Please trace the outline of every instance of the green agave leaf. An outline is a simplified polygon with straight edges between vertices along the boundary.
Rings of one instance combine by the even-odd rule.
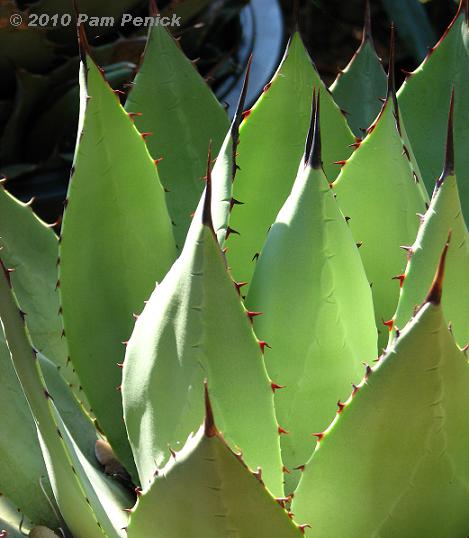
[[[309,122],[311,95],[314,87],[324,95],[322,106],[321,127],[324,137],[323,153],[326,175],[332,180],[337,176],[338,168],[333,162],[347,157],[351,152],[347,146],[355,141],[344,117],[326,89],[308,55],[298,33],[294,33],[279,69],[241,125],[238,163],[240,168],[234,186],[234,198],[244,203],[232,212],[229,225],[241,235],[229,241],[229,264],[232,268],[235,279],[239,281],[250,281],[255,265],[251,259],[261,250],[267,231],[291,190],[301,156]]]
[[[4,189],[0,187],[0,243],[3,261],[12,269],[11,280],[21,308],[26,315],[26,323],[32,340],[37,350],[49,357],[59,369],[61,374],[80,400],[86,402],[86,397],[80,389],[79,381],[68,359],[68,346],[63,334],[63,324],[59,314],[60,305],[58,291],[56,287],[57,277],[58,239],[53,230],[36,216],[29,205],[18,201]]]
[[[27,513],[34,523],[56,526],[58,521],[47,500],[41,488],[41,479],[45,478],[47,474],[37,437],[35,425],[28,404],[11,363],[10,353],[4,339],[3,330],[1,330],[0,345],[0,368],[2,379],[2,389],[0,393],[0,492],[8,497],[17,509]],[[47,491],[47,480],[43,480]]]
[[[36,351],[31,345],[21,313],[14,297],[8,277],[8,271],[2,263],[0,283],[0,315],[14,367],[28,402],[36,424],[38,435],[57,504],[64,519],[73,534],[77,538],[99,538],[105,536],[112,538],[123,536],[122,526],[125,525],[126,519],[123,509],[130,501],[127,495],[114,483],[104,475],[96,471],[86,460],[72,439],[55,406],[54,398],[44,380]]]
[[[299,529],[280,505],[285,499],[275,500],[265,488],[260,473],[253,473],[244,463],[241,455],[232,451],[214,425],[210,404],[207,397],[207,417],[205,423],[196,434],[190,437],[180,452],[175,453],[174,457],[159,474],[148,490],[139,500],[132,513],[127,534],[128,538],[138,538],[152,535],[158,528],[158,536],[170,538],[177,536],[203,536],[207,538],[218,538],[222,536],[235,535],[241,538],[280,536],[286,538],[302,535]]]
[[[433,49],[419,68],[414,71],[401,88],[398,95],[399,103],[412,145],[421,168],[424,180],[429,190],[433,188],[435,180],[439,175],[444,161],[444,144],[450,97],[453,87],[455,92],[455,146],[456,174],[459,181],[461,201],[466,219],[469,215],[469,154],[467,150],[469,142],[469,108],[467,104],[469,100],[469,32],[462,0],[458,13],[444,36]]]
[[[467,455],[468,422],[461,411],[469,406],[469,365],[465,356],[456,345],[447,327],[440,303],[441,264],[440,272],[424,306],[382,357],[326,432],[305,470],[292,504],[292,509],[296,517],[312,525],[310,536],[331,536],[364,537],[431,536],[435,538],[466,537],[469,526],[469,462]]]
[[[190,434],[196,431],[203,419],[203,399],[201,389],[204,378],[208,378],[214,407],[221,430],[232,448],[242,450],[247,464],[252,469],[261,466],[266,487],[275,495],[283,496],[282,473],[278,429],[273,406],[273,395],[258,342],[252,329],[250,318],[255,314],[246,312],[225,265],[225,261],[213,231],[210,216],[210,189],[205,196],[205,208],[201,199],[181,255],[164,279],[156,288],[137,322],[128,346],[124,365],[122,390],[125,421],[142,485],[146,488],[153,480],[155,471],[166,464],[173,450],[180,450]]]
[[[452,239],[452,245],[448,253],[446,265],[446,285],[442,304],[446,319],[450,322],[455,340],[460,346],[465,346],[469,340],[469,284],[467,270],[469,266],[469,242],[468,231],[463,218],[454,167],[453,132],[453,109],[454,101],[452,101],[448,130],[447,151],[445,169],[437,182],[429,209],[423,218],[416,240],[411,247],[407,247],[409,258],[404,276],[406,284],[402,289],[394,320],[391,338],[395,336],[398,327],[403,327],[412,316],[417,305],[421,304],[432,279],[432,274],[438,262],[439,255],[450,231]]]
[[[24,534],[20,531],[27,532],[30,530],[31,526],[29,522],[27,522],[21,512],[16,509],[12,502],[0,493],[0,532],[7,532],[5,538],[24,538]]]
[[[357,137],[362,137],[365,131],[369,127],[380,111],[381,105],[380,99],[386,95],[386,89],[387,85],[385,72],[374,47],[371,31],[370,11],[368,2],[362,42],[347,67],[340,73],[330,89],[334,99],[341,109],[345,111],[348,122],[352,130]]]
[[[370,132],[344,166],[339,177],[333,185],[340,206],[344,214],[350,218],[350,225],[355,240],[361,244],[360,252],[368,278],[372,287],[380,346],[385,346],[388,336],[382,322],[392,317],[397,305],[399,294],[399,287],[393,278],[401,274],[405,268],[406,254],[399,246],[413,243],[417,233],[419,222],[417,214],[425,212],[425,200],[415,179],[413,166],[406,153],[410,153],[411,149],[405,145],[396,125],[396,109],[390,93],[380,114]]]
[[[218,241],[221,246],[232,231],[229,227],[229,223],[230,213],[233,206],[240,203],[232,197],[233,183],[238,170],[237,159],[237,148],[239,141],[239,128],[242,118],[248,86],[251,63],[250,57],[246,70],[244,81],[236,111],[230,129],[225,138],[214,166],[212,173],[212,191],[211,212],[214,228]]]
[[[175,245],[163,192],[156,169],[141,137],[96,66],[88,56],[83,58],[81,70],[81,109],[80,136],[77,147],[61,234],[59,275],[64,324],[68,339],[71,358],[98,421],[123,464],[133,473],[133,461],[122,418],[122,407],[120,395],[116,389],[121,380],[121,373],[116,364],[123,361],[124,349],[122,342],[129,337],[133,324],[132,313],[140,309],[157,281],[166,273],[175,256]]]
[[[259,258],[247,299],[247,308],[265,313],[256,321],[256,334],[272,346],[265,360],[270,377],[283,388],[275,392],[275,406],[279,422],[290,434],[281,437],[282,460],[290,470],[303,465],[310,457],[313,446],[312,432],[322,431],[329,423],[336,409],[338,399],[345,399],[349,392],[351,383],[359,381],[363,372],[363,361],[373,361],[377,355],[377,338],[371,292],[359,253],[349,228],[335,200],[321,166],[319,124],[319,114],[313,113],[314,131],[312,144],[308,147],[292,191],[273,224]],[[287,475],[289,492],[294,490],[295,481],[299,478],[298,473]]]
[[[204,186],[202,179],[205,171],[206,151],[211,139],[215,155],[219,150],[229,126],[227,115],[205,82],[183,53],[175,40],[163,26],[157,25],[151,28],[142,64],[133,85],[125,106],[128,112],[142,114],[134,119],[140,131],[154,133],[147,141],[148,147],[154,159],[163,158],[158,168],[163,185],[168,189],[167,200],[170,213],[175,226],[174,231],[178,245],[182,246],[191,221],[191,217],[197,205]]]

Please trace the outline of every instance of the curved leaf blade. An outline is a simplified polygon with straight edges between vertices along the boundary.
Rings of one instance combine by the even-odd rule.
[[[377,337],[371,292],[359,253],[349,228],[339,208],[320,165],[310,162],[319,142],[319,132],[315,130],[311,152],[300,165],[298,175],[290,195],[276,218],[259,257],[251,286],[246,301],[249,309],[265,313],[256,321],[256,334],[271,345],[266,357],[266,364],[270,377],[283,388],[275,391],[275,406],[279,422],[290,434],[281,437],[282,460],[292,474],[287,475],[287,485],[292,489],[300,473],[294,471],[308,460],[314,447],[313,433],[324,430],[334,415],[338,400],[343,400],[348,396],[351,383],[360,381],[363,371],[363,361],[373,361],[377,355]]]
[[[241,448],[247,465],[251,468],[262,467],[266,487],[276,495],[282,496],[283,491],[278,429],[274,412],[272,391],[258,343],[253,331],[246,311],[227,271],[224,259],[209,219],[210,195],[207,193],[205,210],[202,201],[195,216],[182,253],[162,282],[158,285],[138,319],[128,345],[124,365],[122,390],[125,422],[142,484],[145,488],[153,479],[155,471],[166,464],[172,451],[181,449],[190,434],[196,431],[203,419],[203,399],[201,389],[205,377],[210,382],[212,400],[221,430],[232,448]]]
[[[469,524],[467,509],[469,498],[469,466],[465,441],[469,427],[460,412],[469,405],[468,387],[469,373],[467,359],[455,344],[444,319],[441,307],[431,293],[428,301],[383,356],[327,431],[306,468],[293,502],[292,509],[296,516],[312,524],[311,536],[348,536],[352,538],[366,536],[432,536],[436,538],[466,535]],[[341,506],[341,518],[337,517],[337,506]],[[337,465],[340,465],[340,480],[337,480]]]
[[[139,131],[154,133],[147,141],[149,150],[154,159],[163,158],[158,168],[162,183],[169,191],[166,196],[170,215],[175,224],[174,231],[178,246],[182,246],[194,212],[204,187],[202,179],[204,175],[207,148],[210,140],[213,144],[213,152],[217,153],[229,128],[228,117],[210,89],[184,54],[174,39],[162,25],[156,25],[151,28],[142,64],[136,77],[125,106],[128,112],[142,114],[134,118]]]
[[[272,80],[268,85],[241,125],[238,163],[240,168],[233,186],[234,198],[244,203],[234,209],[230,217],[230,226],[240,234],[227,242],[229,264],[232,269],[235,280],[250,282],[255,266],[252,259],[261,249],[267,232],[291,190],[303,149],[309,123],[312,89],[320,90],[324,97],[322,103],[321,129],[324,134],[323,152],[326,174],[331,180],[337,176],[338,168],[333,162],[347,157],[351,150],[347,146],[354,142],[354,138],[342,114],[322,82],[304,47],[299,34],[295,33],[289,44],[283,60]]]
[[[285,538],[300,536],[300,531],[285,511],[265,488],[261,477],[253,473],[245,464],[240,454],[233,453],[213,424],[213,417],[207,417],[206,422],[174,457],[159,474],[149,489],[139,500],[132,513],[127,534],[129,538],[149,536],[156,527],[161,536],[201,536],[212,538],[234,534],[240,538],[281,536]]]
[[[128,340],[133,324],[132,313],[141,309],[145,299],[150,295],[156,280],[162,279],[175,257],[175,246],[162,188],[153,162],[141,137],[96,66],[87,56],[82,64],[81,133],[77,147],[61,234],[59,275],[64,324],[72,361],[98,421],[120,459],[131,473],[134,466],[122,418],[121,398],[116,388],[121,383],[121,373],[116,363],[122,362],[124,351],[123,341]]]
[[[380,346],[386,345],[388,335],[382,323],[391,318],[395,311],[399,295],[399,286],[393,278],[401,274],[405,268],[406,256],[400,246],[412,243],[418,231],[419,220],[416,214],[425,212],[425,201],[413,175],[414,170],[409,159],[403,150],[404,144],[397,127],[392,99],[388,98],[379,116],[368,135],[347,162],[333,186],[342,212],[350,219],[349,223],[355,240],[361,244],[360,252],[368,279],[372,287]]]

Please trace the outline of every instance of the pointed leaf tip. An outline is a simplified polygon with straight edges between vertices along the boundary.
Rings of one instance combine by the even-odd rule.
[[[214,231],[211,212],[212,185],[211,180],[211,169],[212,153],[211,146],[212,144],[210,140],[209,145],[207,163],[206,178],[206,185],[204,202],[202,216],[202,223],[207,226]]]
[[[86,58],[90,51],[90,48],[86,33],[85,27],[83,23],[79,23],[77,26],[77,32],[79,49],[79,53],[81,61],[86,65]],[[75,0],[74,5],[75,11],[78,17],[78,8]]]
[[[364,20],[363,33],[362,42],[366,42],[367,41],[372,42],[373,40],[372,36],[371,17],[371,13],[370,0],[365,0],[365,9]]]
[[[158,15],[159,13],[159,11],[156,0],[149,0],[149,11],[150,15],[154,17]]]
[[[447,240],[441,255],[434,279],[429,292],[424,302],[424,303],[431,303],[438,306],[441,302],[443,284],[446,258],[451,238],[451,231],[450,229]]]
[[[235,115],[231,126],[232,148],[232,178],[234,179],[238,170],[237,159],[237,148],[239,141],[239,128],[243,118],[243,113],[249,85],[249,79],[252,61],[252,53],[249,57],[246,68],[241,92],[239,98]]]
[[[448,120],[447,139],[446,143],[445,170],[447,175],[454,175],[454,152],[453,129],[454,101],[454,96],[455,92],[453,86],[451,95],[450,106]]]
[[[207,380],[205,378],[204,383],[204,390],[205,412],[205,420],[204,424],[205,434],[208,437],[215,437],[218,433],[215,425],[212,407],[209,395],[208,386]]]
[[[388,70],[388,83],[386,101],[392,99],[393,104],[397,128],[400,134],[400,122],[398,104],[397,96],[396,92],[395,69],[395,64],[396,28],[393,22],[390,29],[389,61]]]
[[[309,145],[309,153],[307,157],[307,163],[314,169],[319,169],[322,167],[321,150],[321,144],[320,125],[319,121],[320,115],[320,93],[314,91],[313,95],[312,114],[310,130],[308,137],[310,138]]]

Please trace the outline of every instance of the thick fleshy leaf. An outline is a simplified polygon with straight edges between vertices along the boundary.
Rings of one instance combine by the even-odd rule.
[[[345,111],[348,122],[352,130],[357,137],[361,137],[379,113],[382,104],[380,99],[385,97],[387,84],[385,72],[374,47],[368,9],[366,19],[362,42],[350,62],[339,75],[330,89],[335,100],[341,109]]]
[[[23,512],[27,512],[35,523],[54,526],[58,521],[47,500],[41,488],[41,479],[47,486],[47,473],[37,437],[35,425],[26,399],[11,363],[10,353],[4,339],[3,330],[0,329],[0,366],[2,386],[0,393],[0,493],[7,495],[16,508]]]
[[[332,162],[347,158],[351,150],[347,146],[355,141],[343,115],[326,89],[308,55],[297,32],[291,40],[279,69],[241,125],[238,163],[240,167],[234,183],[234,198],[245,204],[233,209],[229,225],[241,235],[232,235],[227,244],[229,264],[232,268],[235,279],[239,281],[250,281],[254,268],[253,257],[260,251],[269,228],[291,190],[302,154],[309,123],[311,97],[313,88],[320,90],[322,96],[321,129],[324,135],[323,154],[326,174],[330,180],[336,178],[339,168]]]
[[[142,64],[136,77],[125,106],[128,112],[142,114],[134,119],[141,132],[150,132],[154,134],[147,139],[149,150],[154,159],[163,158],[158,168],[163,185],[167,190],[167,201],[171,217],[175,225],[174,232],[178,246],[182,247],[191,220],[191,216],[195,210],[204,186],[203,180],[208,143],[212,141],[214,154],[218,153],[229,126],[228,117],[205,82],[163,25],[156,25],[151,28]]]
[[[9,268],[15,269],[11,275],[12,284],[22,310],[26,315],[26,323],[32,340],[37,350],[44,354],[59,368],[62,375],[82,402],[85,398],[68,358],[68,349],[66,340],[63,334],[63,324],[59,312],[60,305],[58,291],[56,287],[57,279],[58,239],[52,229],[39,219],[28,205],[18,201],[5,190],[0,187],[0,242],[2,258]]]
[[[325,429],[334,415],[338,401],[348,397],[351,383],[360,381],[363,371],[363,361],[373,362],[377,355],[377,337],[371,292],[359,253],[349,228],[336,202],[320,164],[312,162],[312,155],[319,140],[319,133],[315,133],[311,151],[302,162],[293,189],[270,230],[258,261],[247,299],[248,309],[264,312],[256,322],[256,333],[260,339],[268,342],[271,347],[266,353],[266,365],[270,376],[281,389],[275,391],[275,405],[279,423],[290,433],[281,437],[282,461],[294,474],[287,475],[287,493],[291,493],[300,474],[292,470],[308,461],[314,446],[313,433]]]
[[[81,114],[80,131],[61,234],[59,275],[64,324],[72,361],[97,419],[117,454],[129,471],[133,472],[133,463],[122,417],[121,397],[116,388],[121,383],[121,373],[116,363],[122,362],[125,350],[122,342],[128,339],[133,327],[132,313],[140,310],[155,284],[166,273],[175,256],[175,245],[162,187],[154,164],[140,135],[92,60],[88,56],[81,67]]]
[[[399,103],[409,136],[428,189],[432,189],[435,181],[441,171],[444,158],[444,144],[450,97],[453,87],[455,94],[455,161],[463,212],[467,221],[469,214],[469,153],[467,149],[469,141],[469,32],[465,14],[462,9],[465,0],[446,34],[432,50],[420,67],[416,69],[403,85],[398,94]]]
[[[455,341],[461,346],[465,346],[469,341],[469,234],[462,215],[455,174],[452,174],[438,182],[429,208],[426,213],[414,244],[409,248],[409,259],[405,273],[405,279],[394,320],[392,337],[394,337],[396,328],[402,328],[411,318],[417,305],[421,304],[430,285],[440,253],[451,231],[451,241],[446,264],[446,283],[442,304],[445,317],[451,325]]]
[[[139,538],[152,535],[157,528],[160,537],[197,536],[212,538],[234,535],[240,538],[266,538],[274,536],[285,538],[301,536],[301,532],[286,512],[265,488],[260,474],[254,474],[244,463],[241,455],[233,452],[216,429],[210,411],[206,422],[195,435],[190,437],[180,452],[175,453],[174,457],[158,475],[148,491],[141,497],[133,511],[127,533],[128,538]]]
[[[395,311],[399,295],[399,285],[393,278],[404,272],[406,260],[406,254],[399,246],[413,243],[418,230],[419,222],[417,214],[425,212],[425,200],[413,174],[414,170],[406,153],[403,149],[405,145],[396,125],[395,110],[392,99],[388,98],[378,118],[370,132],[344,166],[339,177],[333,185],[339,205],[346,216],[351,218],[349,222],[355,240],[361,244],[360,252],[369,281],[372,287],[380,346],[384,346],[387,341],[387,329],[382,325],[383,321],[391,318]],[[412,151],[406,147],[407,152]]]
[[[0,532],[6,531],[7,533],[5,538],[24,538],[24,532],[28,532],[31,527],[21,512],[17,510],[13,503],[2,494],[0,494]]]
[[[152,482],[155,470],[164,467],[171,455],[171,450],[180,450],[191,433],[195,433],[203,419],[203,381],[206,377],[210,385],[212,401],[220,429],[233,449],[240,449],[249,468],[262,467],[264,480],[268,489],[274,494],[282,497],[283,489],[278,429],[273,406],[273,395],[258,342],[254,334],[248,313],[245,309],[225,265],[225,261],[210,222],[210,197],[208,193],[203,210],[201,200],[182,253],[162,282],[158,285],[138,319],[127,347],[122,388],[125,422],[142,484],[145,488]]]
[[[327,431],[306,467],[292,505],[296,517],[311,524],[312,528],[306,535],[318,537],[334,536],[361,537],[431,536],[435,538],[466,537],[469,527],[469,461],[467,457],[467,439],[469,435],[469,424],[463,411],[469,407],[469,365],[465,356],[456,345],[448,329],[434,288],[429,295],[429,300],[382,357]]]
[[[27,399],[36,424],[38,435],[51,484],[57,504],[64,519],[73,534],[77,538],[116,538],[123,535],[122,527],[127,519],[123,510],[130,501],[127,495],[112,481],[93,467],[86,459],[72,439],[55,406],[54,398],[44,380],[38,356],[29,339],[23,319],[9,282],[7,268],[2,264],[0,273],[0,316],[14,368]]]

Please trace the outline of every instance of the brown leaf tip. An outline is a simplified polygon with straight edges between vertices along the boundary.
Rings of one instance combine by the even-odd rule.
[[[204,382],[204,389],[205,411],[205,423],[204,421],[205,435],[208,437],[214,437],[218,435],[218,431],[215,425],[213,411],[209,395],[207,379]]]
[[[455,93],[453,87],[451,95],[449,111],[448,118],[447,135],[446,144],[445,159],[444,168],[442,174],[438,180],[436,187],[439,188],[447,177],[455,174],[454,144],[454,123],[453,119],[454,115],[454,97]]]
[[[321,147],[320,125],[319,121],[320,117],[320,97],[319,90],[316,94],[316,90],[314,87],[313,92],[311,112],[311,119],[305,147],[305,162],[314,169],[318,169],[322,168]]]
[[[438,306],[441,302],[442,293],[446,259],[447,254],[451,238],[451,229],[448,235],[448,237],[442,252],[433,282],[424,303],[431,303]]]
[[[211,173],[212,151],[212,142],[210,141],[209,145],[207,162],[206,177],[205,175],[206,183],[205,196],[204,200],[202,216],[202,223],[207,226],[214,231],[211,212],[212,186]]]

